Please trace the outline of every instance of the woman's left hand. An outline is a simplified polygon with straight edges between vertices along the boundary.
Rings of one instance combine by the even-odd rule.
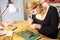
[[[37,29],[35,28],[40,29],[41,27],[41,25],[39,24],[31,24],[30,26],[32,27],[30,28]]]

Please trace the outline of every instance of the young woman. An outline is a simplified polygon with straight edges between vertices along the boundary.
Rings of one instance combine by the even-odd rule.
[[[26,8],[27,6],[27,12],[29,12],[32,16],[32,17],[29,22],[31,27],[31,28],[35,29],[40,33],[50,38],[55,39],[57,38],[58,30],[58,13],[56,8],[52,6],[44,5],[44,3],[40,3],[35,1],[30,1],[28,2]]]

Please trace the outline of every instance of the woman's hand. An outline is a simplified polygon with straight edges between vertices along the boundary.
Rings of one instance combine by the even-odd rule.
[[[29,21],[30,26],[33,22],[33,19],[30,18]]]
[[[34,29],[40,29],[41,27],[41,25],[39,24],[31,24],[30,27]]]

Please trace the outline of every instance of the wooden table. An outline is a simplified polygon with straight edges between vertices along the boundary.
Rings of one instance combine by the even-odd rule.
[[[31,28],[30,27],[28,21],[25,21],[21,22],[14,22],[13,24],[17,26],[18,27],[15,31],[14,35],[12,36],[13,38],[13,40],[25,40],[23,38],[16,34],[17,33],[20,31],[27,29],[35,33],[39,33],[37,31]],[[42,35],[39,37],[43,37],[39,40],[49,40],[51,39]],[[3,28],[7,31],[12,30],[8,27]],[[5,36],[0,36],[0,40],[1,40],[6,36],[4,35]]]

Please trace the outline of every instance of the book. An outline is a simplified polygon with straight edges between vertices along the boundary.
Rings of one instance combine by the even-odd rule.
[[[23,31],[17,32],[19,33],[17,34],[26,40],[34,40],[40,36],[39,34],[36,34],[29,30],[25,30]]]

